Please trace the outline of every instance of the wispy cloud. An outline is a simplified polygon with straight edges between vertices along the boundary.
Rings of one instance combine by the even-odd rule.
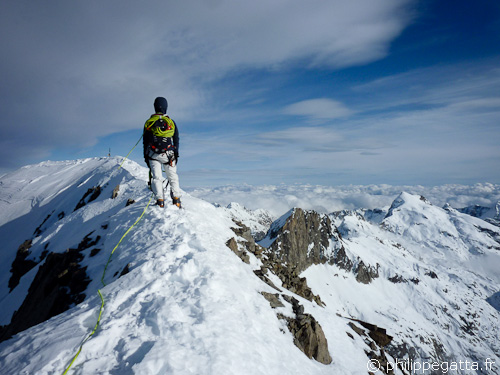
[[[229,69],[239,66],[274,66],[297,59],[312,58],[319,65],[347,66],[375,60],[385,55],[391,41],[398,36],[411,19],[410,12],[411,1],[377,0],[359,0],[355,2],[327,2],[316,0],[307,3],[297,0],[268,2],[263,0],[250,2],[212,2],[188,1],[181,3],[173,2],[167,7],[171,16],[170,31],[174,31],[175,39],[166,38],[170,52],[176,54],[197,71],[206,70]]]
[[[440,107],[473,100],[495,100],[499,98],[498,89],[500,82],[500,70],[498,66],[498,57],[472,63],[452,63],[414,69],[403,73],[388,75],[353,87],[352,90],[358,95],[371,95],[371,101],[365,101],[361,110],[378,110],[382,108],[412,107]]]
[[[500,118],[499,95],[493,88],[498,88],[498,69],[489,62],[484,62],[482,67],[469,68],[455,65],[434,67],[387,77],[355,88],[358,102],[351,109],[338,102],[329,99],[305,100],[278,110],[288,113],[278,126],[241,128],[221,136],[216,134],[210,135],[208,145],[216,144],[215,148],[204,148],[200,155],[217,153],[223,149],[225,163],[230,164],[235,160],[249,162],[238,165],[247,172],[246,180],[243,174],[237,176],[240,181],[255,181],[277,183],[283,176],[264,175],[256,169],[264,166],[272,171],[288,171],[289,180],[308,180],[313,183],[328,184],[360,183],[367,180],[377,182],[427,184],[438,184],[453,181],[468,183],[498,179],[500,133],[498,125]],[[463,74],[468,80],[460,79]]]
[[[326,98],[318,98],[316,99],[311,99],[298,102],[290,105],[284,108],[283,113],[290,115],[304,116],[318,120],[333,119],[350,116],[353,112],[340,102]]]
[[[410,21],[409,9],[413,1],[379,0],[359,0],[355,2],[328,2],[316,0],[306,3],[298,0],[274,1],[231,2],[191,0],[183,1],[150,1],[146,3],[123,3],[118,1],[69,3],[41,3],[22,0],[1,5],[0,24],[2,58],[0,62],[2,109],[0,117],[1,137],[5,143],[0,153],[1,164],[24,163],[34,154],[41,155],[61,146],[61,138],[70,150],[93,145],[99,137],[139,127],[155,96],[164,95],[169,98],[171,114],[182,121],[197,119],[212,110],[214,96],[220,95],[220,88],[226,84],[221,79],[228,73],[246,69],[281,69],[298,62],[311,66],[347,66],[369,62],[385,56],[391,42]],[[9,146],[22,143],[34,153],[20,155],[15,159],[7,157],[16,151]],[[9,128],[14,122],[28,134],[37,134],[36,139],[20,136]],[[35,122],[25,112],[36,115]],[[73,136],[78,128],[78,137]]]

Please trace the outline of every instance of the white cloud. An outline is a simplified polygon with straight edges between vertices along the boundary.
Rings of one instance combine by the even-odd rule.
[[[99,137],[133,129],[139,132],[156,96],[163,95],[169,99],[169,112],[181,125],[194,118],[201,124],[234,121],[234,126],[211,131],[209,126],[183,140],[182,161],[196,153],[192,164],[202,164],[199,168],[217,168],[235,161],[247,164],[233,167],[244,171],[248,164],[266,165],[269,171],[292,167],[320,175],[340,176],[342,183],[359,176],[377,173],[380,181],[414,174],[413,182],[437,177],[450,178],[490,176],[497,181],[498,147],[498,90],[500,79],[498,65],[487,61],[470,65],[430,67],[383,78],[349,91],[349,106],[327,97],[328,93],[303,93],[309,100],[299,101],[283,108],[283,104],[302,99],[300,92],[267,105],[242,107],[240,99],[251,89],[223,79],[251,69],[287,72],[290,67],[343,67],[367,63],[386,56],[391,43],[411,21],[412,0],[302,1],[297,0],[255,1],[200,0],[135,2],[101,1],[43,3],[21,0],[3,5],[0,20],[2,58],[0,62],[2,109],[0,113],[0,160],[24,163],[24,156],[45,157],[50,150],[65,145],[77,150],[96,142]],[[242,128],[256,116],[255,108],[259,109],[258,117],[269,119],[269,128]],[[285,114],[297,116],[294,126],[284,125]],[[223,112],[213,105],[215,97],[229,107]],[[251,90],[263,90],[262,83],[257,81]],[[251,98],[269,100],[270,95],[261,94]],[[31,152],[19,154],[19,144]],[[275,90],[275,86],[267,85],[266,90]]]
[[[365,102],[361,110],[369,111],[384,108],[394,108],[406,106],[423,106],[442,107],[472,101],[478,101],[473,105],[490,106],[494,107],[498,102],[498,95],[500,83],[500,73],[498,58],[472,63],[460,63],[434,66],[411,70],[406,72],[384,77],[353,87],[353,91],[359,95],[371,95],[370,101]]]
[[[289,115],[306,116],[311,118],[320,120],[329,119],[333,119],[350,116],[353,112],[340,102],[326,98],[316,98],[302,101],[292,104],[284,108],[283,112]]]
[[[357,98],[360,107],[355,107],[350,116],[319,120],[311,118],[325,108],[323,116],[335,116],[335,108],[343,108],[342,104],[329,100],[316,100],[300,102],[286,108],[289,113],[299,117],[281,123],[279,127],[247,127],[223,135],[209,134],[206,146],[196,147],[200,155],[224,152],[224,163],[247,173],[247,178],[238,173],[238,181],[253,182],[256,178],[261,183],[280,183],[281,175],[264,174],[256,168],[244,164],[265,165],[269,171],[287,171],[287,183],[295,180],[322,184],[371,183],[414,184],[497,182],[500,136],[497,125],[500,118],[498,102],[499,71],[488,63],[479,68],[469,69],[455,65],[419,70],[373,82],[357,89],[364,92]],[[217,166],[216,160],[211,160],[212,167]],[[460,80],[461,75],[467,76],[467,80]],[[237,166],[232,161],[238,161],[241,165]]]
[[[169,33],[165,35],[169,51],[179,56],[193,68],[197,70],[229,69],[239,66],[262,66],[266,67],[296,59],[313,58],[316,64],[338,66],[365,63],[384,56],[391,41],[400,33],[410,20],[408,9],[412,1],[383,0],[329,1],[314,0],[307,2],[296,0],[265,1],[261,0],[252,2],[236,1],[194,1],[172,2],[167,6],[170,21],[168,27]]]
[[[314,65],[343,66],[366,63],[385,56],[390,43],[409,22],[408,9],[413,1],[381,0],[363,0],[343,2],[285,0],[275,1],[205,1],[199,0],[134,2],[124,3],[119,1],[66,3],[42,3],[21,0],[3,5],[0,20],[2,60],[0,64],[2,105],[1,126],[15,122],[30,134],[45,130],[35,142],[23,137],[26,147],[50,149],[58,146],[62,137],[68,146],[77,148],[94,143],[100,137],[121,131],[137,128],[151,109],[152,98],[163,94],[169,99],[171,115],[182,120],[199,117],[210,104],[209,89],[219,90],[210,85],[229,72],[247,68],[273,69],[299,61]],[[19,144],[16,133],[2,128],[2,138],[10,144]],[[22,121],[26,110],[36,114],[38,121]],[[73,135],[76,129],[86,129],[76,139]],[[14,150],[3,150],[7,156]]]
[[[278,146],[280,144],[291,144],[291,146],[295,148],[299,146],[301,149],[304,147],[314,146],[321,149],[343,141],[343,137],[331,129],[324,127],[307,127],[295,126],[284,130],[265,132],[258,135],[259,140],[261,143],[268,144],[274,147]]]
[[[371,209],[388,207],[397,196],[403,191],[413,194],[423,195],[434,205],[441,207],[447,203],[456,208],[460,208],[476,204],[488,207],[495,207],[496,203],[500,201],[500,185],[486,184],[464,185],[443,185],[432,187],[417,186],[365,185],[333,186],[309,185],[298,185],[236,186],[232,185],[213,188],[199,188],[189,189],[190,194],[215,203],[226,205],[232,202],[237,202],[251,209],[266,208],[276,219],[292,207],[299,207],[306,209],[313,209],[323,213],[329,213],[345,209],[356,209],[360,208]]]

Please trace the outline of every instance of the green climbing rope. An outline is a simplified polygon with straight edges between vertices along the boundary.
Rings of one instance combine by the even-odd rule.
[[[141,136],[134,146],[133,147],[125,157],[120,164],[118,168],[118,170],[121,169],[122,166],[125,161],[131,153],[139,143],[143,136],[141,133]]]
[[[104,310],[105,301],[100,289],[98,289],[98,293],[101,300],[101,305],[99,311],[98,317],[95,325],[93,329],[86,337],[81,343],[77,352],[63,373],[63,375],[66,375],[79,355],[82,350],[83,346],[94,334],[99,326],[103,310]],[[139,218],[133,223],[123,235],[117,244],[113,249],[105,265],[101,279],[102,287],[106,286],[104,279],[108,266],[111,260],[113,254],[118,247],[122,241],[137,223],[141,220],[150,204],[153,196],[152,194],[147,204]]]

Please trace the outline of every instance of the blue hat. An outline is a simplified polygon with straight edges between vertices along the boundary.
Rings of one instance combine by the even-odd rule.
[[[154,108],[157,114],[158,113],[166,114],[168,106],[167,100],[163,97],[157,97],[154,102]]]

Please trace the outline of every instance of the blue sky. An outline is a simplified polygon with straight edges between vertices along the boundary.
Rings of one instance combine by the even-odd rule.
[[[182,135],[179,168],[181,186],[214,186],[230,184],[309,184],[332,185],[362,184],[421,185],[500,183],[500,3],[491,0],[425,1],[399,0],[313,1],[153,1],[124,3],[117,1],[52,1],[42,4],[19,0],[0,4],[1,87],[0,118],[0,173],[48,159],[57,160],[99,156],[126,154],[139,138],[156,96],[165,96],[169,102],[169,113],[177,122]],[[142,149],[133,151],[131,158],[142,163]]]

